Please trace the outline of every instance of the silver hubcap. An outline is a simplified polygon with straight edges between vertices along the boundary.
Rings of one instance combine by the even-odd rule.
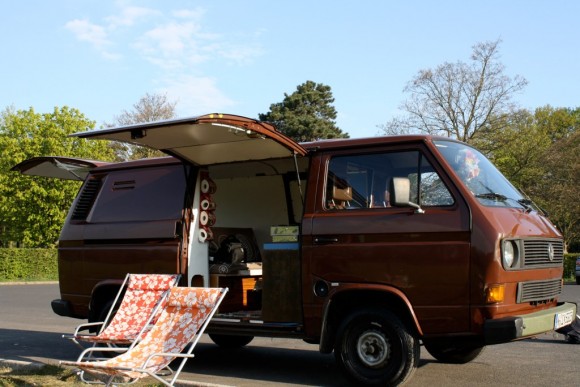
[[[388,341],[380,331],[367,331],[360,336],[357,343],[357,349],[359,357],[364,364],[369,367],[376,368],[381,366],[388,361],[390,350]]]

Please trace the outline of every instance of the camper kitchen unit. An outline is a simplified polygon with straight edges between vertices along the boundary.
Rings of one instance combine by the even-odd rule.
[[[571,323],[576,315],[576,305],[557,301],[562,289],[563,259],[563,238],[541,210],[509,183],[485,156],[470,146],[448,138],[417,135],[327,140],[297,144],[266,123],[234,115],[212,114],[202,116],[76,133],[79,138],[121,141],[164,151],[168,157],[116,163],[104,163],[60,157],[36,157],[12,168],[25,174],[84,180],[63,226],[58,247],[60,298],[52,302],[52,309],[59,315],[97,321],[105,315],[126,273],[182,273],[182,286],[227,286],[230,291],[206,331],[214,342],[223,347],[243,347],[256,336],[295,338],[317,345],[322,353],[333,353],[344,375],[356,385],[398,385],[409,379],[418,364],[421,344],[439,361],[463,364],[476,358],[487,345],[513,341],[557,329]]]

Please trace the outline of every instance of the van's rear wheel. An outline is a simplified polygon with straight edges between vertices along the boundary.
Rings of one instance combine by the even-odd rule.
[[[446,340],[441,339],[439,340],[424,340],[425,349],[436,359],[441,362],[455,364],[465,364],[477,358],[483,351],[486,347],[477,344],[446,339]]]
[[[233,335],[213,334],[209,334],[210,339],[219,346],[223,348],[229,348],[229,349],[242,347],[248,344],[253,340],[254,336],[241,336]]]
[[[418,341],[411,331],[399,318],[389,311],[376,309],[365,309],[356,312],[347,317],[339,329],[335,346],[335,357],[340,367],[347,377],[356,384],[375,385],[387,385],[394,386],[405,382],[412,374],[417,367],[420,356],[420,347]]]

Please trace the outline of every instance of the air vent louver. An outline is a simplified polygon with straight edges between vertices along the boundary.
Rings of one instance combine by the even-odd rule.
[[[82,221],[86,219],[91,209],[97,195],[100,189],[102,183],[102,179],[92,179],[87,181],[79,197],[73,212],[71,219],[77,221]]]

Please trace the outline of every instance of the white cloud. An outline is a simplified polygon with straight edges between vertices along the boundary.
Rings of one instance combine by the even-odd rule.
[[[183,23],[172,22],[155,28],[148,31],[139,38],[133,46],[147,61],[164,70],[175,70],[180,69],[192,64],[196,64],[209,59],[201,53],[198,47],[198,40],[194,37],[200,27],[191,22]]]
[[[122,8],[118,15],[112,15],[104,19],[107,21],[107,27],[113,29],[121,26],[124,27],[130,27],[134,25],[138,22],[146,19],[151,16],[159,15],[161,13],[156,10],[148,8],[132,6],[128,6]]]
[[[85,41],[90,43],[97,48],[101,48],[110,44],[110,40],[108,39],[108,35],[105,29],[101,25],[94,24],[89,21],[85,19],[76,19],[66,23],[64,27],[71,31],[75,35],[77,39],[81,41]]]
[[[177,101],[176,107],[179,112],[179,116],[184,117],[195,116],[215,112],[221,112],[226,111],[231,107],[235,105],[234,101],[230,99],[222,93],[217,85],[215,80],[209,77],[182,76],[168,79],[164,79],[159,82],[165,85],[160,88],[159,92],[167,94],[169,100]]]
[[[72,32],[78,40],[88,42],[104,56],[108,58],[117,58],[121,55],[105,50],[113,46],[113,41],[118,52],[123,52],[127,49],[132,48],[147,61],[163,70],[175,70],[188,67],[211,60],[225,60],[237,64],[246,64],[262,54],[261,48],[253,42],[235,42],[222,35],[205,31],[202,27],[202,21],[206,11],[202,8],[180,9],[164,13],[155,9],[128,5],[123,2],[117,2],[118,12],[104,18],[101,24],[94,23],[86,19],[76,19],[66,23],[65,27]]]
[[[118,59],[122,55],[131,58],[131,66],[146,68],[146,64],[151,64],[155,70],[163,74],[163,79],[156,81],[158,89],[166,93],[172,99],[178,101],[177,108],[185,115],[195,115],[227,110],[236,104],[220,90],[215,79],[199,73],[201,64],[221,61],[228,64],[241,65],[247,64],[262,54],[260,45],[256,43],[258,38],[250,32],[245,38],[238,35],[225,35],[206,30],[202,24],[206,11],[201,8],[171,10],[162,12],[156,9],[132,6],[118,1],[115,14],[103,18],[99,24],[85,19],[72,20],[66,24],[66,28],[72,32],[78,40],[91,44],[106,59]],[[112,52],[113,47],[117,52]]]
[[[170,22],[170,23],[155,28],[146,32],[142,39],[143,44],[159,52],[163,57],[178,56],[183,55],[186,48],[199,30],[200,27],[191,22],[185,23]]]
[[[222,57],[238,64],[246,64],[251,62],[255,58],[262,55],[263,51],[259,45],[252,44],[242,45],[231,45],[231,44],[227,47],[220,48],[219,52]]]
[[[178,18],[187,19],[200,20],[205,14],[205,10],[200,7],[198,7],[194,9],[183,9],[172,11],[172,15]]]
[[[79,41],[84,41],[90,44],[105,58],[109,60],[116,60],[120,58],[119,54],[109,51],[107,48],[113,45],[105,28],[99,25],[91,23],[91,22],[85,19],[76,19],[66,23],[65,28],[71,31]]]

